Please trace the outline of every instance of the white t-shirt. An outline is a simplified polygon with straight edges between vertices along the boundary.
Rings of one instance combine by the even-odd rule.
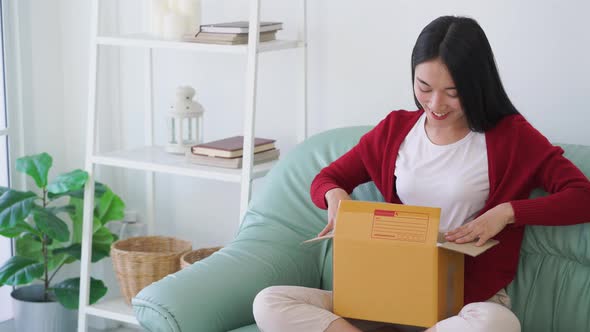
[[[402,202],[407,205],[429,206],[441,208],[441,216],[439,230],[445,232],[456,228],[473,219],[484,206],[489,194],[489,188],[488,165],[485,135],[481,133],[471,132],[457,142],[446,145],[436,145],[429,140],[425,128],[425,114],[423,114],[408,134],[400,147],[395,169],[397,194]]]

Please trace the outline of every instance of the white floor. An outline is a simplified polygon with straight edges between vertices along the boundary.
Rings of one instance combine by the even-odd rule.
[[[87,331],[92,332],[137,332],[142,331],[141,329],[121,328],[112,329],[108,330],[101,330],[91,329],[91,328]],[[9,321],[5,322],[0,322],[0,332],[19,332],[15,330],[13,325],[13,321]]]

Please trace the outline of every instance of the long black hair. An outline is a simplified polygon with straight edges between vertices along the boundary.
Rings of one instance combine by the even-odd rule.
[[[490,44],[483,30],[475,20],[467,17],[443,16],[434,20],[424,28],[418,37],[412,53],[411,63],[412,69],[412,86],[414,83],[415,69],[418,64],[438,58],[446,65],[455,84],[459,98],[469,126],[472,131],[483,132],[493,127],[506,115],[519,113],[508,97],[500,79]],[[417,107],[421,107],[414,93],[414,97]]]

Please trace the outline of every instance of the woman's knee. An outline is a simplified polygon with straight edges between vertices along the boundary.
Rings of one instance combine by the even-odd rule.
[[[461,311],[458,316],[462,317],[468,324],[474,328],[472,331],[481,332],[503,331],[504,332],[520,332],[521,330],[520,322],[514,313],[509,309],[499,304],[490,302],[480,302],[478,303],[472,303],[464,307]]]
[[[273,309],[276,309],[276,303],[281,299],[283,291],[282,286],[272,286],[264,289],[257,294],[253,302],[253,313],[256,321],[259,322],[265,320],[270,316],[272,316]]]
[[[489,302],[480,302],[466,305],[457,316],[454,316],[437,323],[433,330],[437,332],[496,332],[500,331],[505,332],[520,332],[521,328],[518,319],[512,311],[501,305]]]

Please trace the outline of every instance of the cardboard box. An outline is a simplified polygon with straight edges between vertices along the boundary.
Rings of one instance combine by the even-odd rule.
[[[490,241],[481,247],[476,247],[472,244],[458,244],[445,242],[438,232],[440,213],[440,208],[422,207],[385,203],[346,200],[341,202],[336,217],[336,226],[334,234],[323,238],[334,237],[333,262],[333,291],[334,313],[343,317],[409,325],[428,327],[435,325],[438,321],[457,314],[463,306],[463,254],[475,256],[495,245],[498,241]]]

